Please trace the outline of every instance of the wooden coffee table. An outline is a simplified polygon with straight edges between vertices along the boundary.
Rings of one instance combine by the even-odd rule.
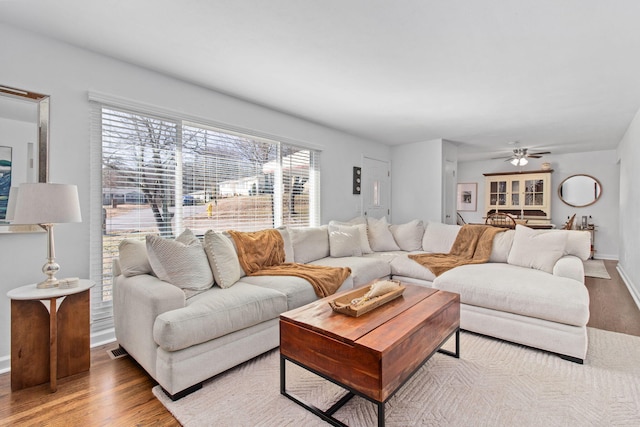
[[[459,358],[460,299],[458,294],[405,283],[406,288],[402,296],[383,305],[370,312],[359,317],[352,317],[334,312],[328,304],[337,294],[284,313],[280,317],[280,390],[282,394],[335,426],[346,426],[332,415],[356,394],[378,405],[378,426],[384,426],[385,404],[406,381],[437,351]],[[348,391],[341,399],[328,409],[323,411],[286,391],[286,360],[294,363],[340,386]],[[446,351],[440,348],[455,333],[455,352]]]

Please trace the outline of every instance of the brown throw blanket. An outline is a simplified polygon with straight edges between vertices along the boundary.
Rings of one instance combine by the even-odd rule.
[[[256,232],[248,232],[228,231],[235,243],[240,264],[243,269],[248,276],[257,276],[261,275],[270,276],[293,276],[300,277],[311,283],[317,296],[324,297],[331,295],[336,291],[351,273],[350,268],[342,268],[293,263],[285,263],[284,242],[280,233],[275,228]]]
[[[409,258],[428,268],[437,276],[455,267],[467,264],[475,264],[484,263],[489,260],[492,249],[494,236],[498,233],[506,230],[505,229],[486,225],[475,225],[467,224],[462,226],[450,251],[449,254],[436,253],[432,254],[421,254],[409,255]]]

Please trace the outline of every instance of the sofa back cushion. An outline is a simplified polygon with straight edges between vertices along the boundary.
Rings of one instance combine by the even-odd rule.
[[[294,257],[294,252],[290,234],[286,226],[282,226],[277,228],[282,237],[284,243],[285,259],[284,263],[291,263],[295,262]]]
[[[214,279],[207,257],[199,240],[190,230],[186,229],[183,233],[174,240],[166,239],[156,235],[146,235],[146,245],[150,264],[155,274],[158,278],[181,288],[188,298],[208,289],[213,285]]]
[[[508,258],[513,242],[515,234],[515,230],[506,230],[506,231],[498,233],[494,236],[493,244],[489,262],[496,262],[507,263]]]
[[[591,239],[591,235],[589,231],[585,230],[558,230],[554,232],[563,232],[567,234],[567,241],[565,249],[565,255],[574,255],[584,261],[590,257]]]
[[[389,227],[395,241],[402,251],[417,251],[422,249],[422,242],[425,229],[423,221],[416,219],[404,224],[394,224]]]
[[[457,225],[452,225],[436,222],[429,221],[427,224],[422,242],[422,248],[425,252],[432,253],[449,253],[450,250],[457,236],[461,226]]]
[[[291,242],[293,247],[294,259],[296,263],[307,263],[330,256],[329,238],[327,225],[316,227],[289,228],[289,234],[291,238]]]

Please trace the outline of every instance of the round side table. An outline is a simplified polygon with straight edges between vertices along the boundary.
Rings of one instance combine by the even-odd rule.
[[[95,283],[89,280],[79,280],[78,286],[68,288],[58,288],[38,289],[35,283],[10,290],[7,295],[11,300],[11,390],[15,391],[50,381],[50,388],[53,393],[57,390],[57,379],[89,370],[90,364],[90,289]]]

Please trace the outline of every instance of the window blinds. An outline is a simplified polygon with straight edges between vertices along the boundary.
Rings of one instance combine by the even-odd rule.
[[[92,229],[92,278],[98,284],[92,296],[93,331],[112,325],[111,299],[112,261],[118,254],[118,245],[124,238],[144,240],[146,235],[153,233],[172,238],[188,228],[201,237],[208,229],[251,231],[280,226],[310,226],[319,224],[319,151],[281,142],[174,118],[163,117],[95,103],[92,124],[94,148],[99,151],[99,173],[92,172],[99,185],[91,186],[101,193],[91,200],[100,207],[91,212],[102,211],[96,217],[102,219]]]

